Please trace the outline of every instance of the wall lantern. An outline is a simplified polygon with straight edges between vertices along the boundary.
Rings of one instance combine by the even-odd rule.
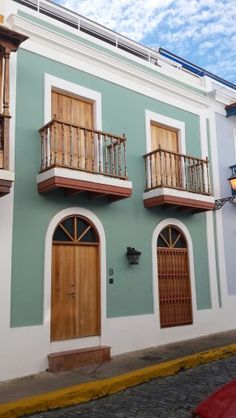
[[[223,205],[227,202],[233,202],[236,198],[236,164],[229,167],[231,170],[231,175],[228,179],[229,183],[230,183],[232,196],[227,197],[219,199],[218,198],[215,202],[215,210],[221,209]]]
[[[136,250],[136,249],[131,247],[127,247],[127,252],[126,254],[128,258],[130,266],[131,265],[135,265],[139,264],[139,259],[141,254],[142,254],[141,252]]]
[[[236,194],[236,164],[234,165],[233,165],[229,167],[231,170],[231,175],[228,179],[229,182],[231,187],[232,195],[233,196],[235,196]]]

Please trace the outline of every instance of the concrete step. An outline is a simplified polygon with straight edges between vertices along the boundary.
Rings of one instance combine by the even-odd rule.
[[[90,364],[102,362],[110,360],[110,347],[106,346],[97,346],[95,347],[91,347],[80,349],[65,351],[54,353],[48,354],[48,366],[49,364],[48,370],[51,372],[59,372],[73,369]]]

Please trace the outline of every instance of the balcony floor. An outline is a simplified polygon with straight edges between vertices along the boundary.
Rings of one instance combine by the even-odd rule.
[[[12,184],[14,180],[14,173],[8,170],[6,170],[0,169],[0,197],[10,193],[10,190],[12,186]]]
[[[168,188],[160,188],[156,189],[143,193],[144,205],[146,208],[150,208],[160,206],[163,208],[173,208],[179,211],[189,211],[192,213],[196,213],[208,211],[214,209],[215,201],[214,197],[206,195],[191,192]]]
[[[130,197],[132,193],[132,182],[100,174],[96,174],[64,168],[55,167],[41,173],[37,176],[38,192],[43,193],[58,189],[63,189],[67,195],[75,195],[83,192],[87,192],[89,198],[107,197],[111,201],[117,200]]]
[[[1,197],[5,195],[10,193],[11,185],[12,187],[12,182],[7,180],[1,180],[0,178],[0,197]]]

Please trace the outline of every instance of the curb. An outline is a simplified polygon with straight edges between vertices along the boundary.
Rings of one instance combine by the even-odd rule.
[[[123,390],[148,381],[154,378],[163,377],[174,375],[181,371],[203,364],[236,355],[236,343],[225,346],[167,361],[110,378],[73,386],[42,394],[9,403],[0,404],[0,416],[3,418],[12,418],[21,417],[25,415],[74,405],[86,402],[116,393]]]

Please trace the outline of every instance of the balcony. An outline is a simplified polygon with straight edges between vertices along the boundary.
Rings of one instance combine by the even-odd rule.
[[[10,169],[9,159],[10,137],[10,56],[12,52],[16,52],[20,44],[25,41],[28,37],[17,32],[15,32],[0,24],[0,197],[1,197],[9,193],[14,179],[14,173]]]
[[[71,195],[86,192],[89,198],[107,197],[111,201],[129,197],[132,192],[132,183],[128,180],[126,162],[126,140],[125,136],[118,136],[113,134],[66,123],[58,119],[54,118],[39,130],[41,138],[41,167],[39,175],[37,176],[38,192],[43,193],[58,189],[63,189],[67,195]]]
[[[193,213],[202,212],[214,209],[214,199],[211,195],[209,176],[209,164],[208,159],[201,159],[186,155],[168,151],[164,149],[160,148],[144,155],[146,178],[146,185],[143,197],[144,201],[144,207],[149,208],[159,206],[163,208],[175,208],[181,211],[189,211]]]
[[[9,127],[10,117],[2,114],[0,114],[0,197],[1,197],[9,193],[11,187],[14,180],[14,173],[8,170],[9,162],[8,164],[9,157],[8,143],[9,131]]]

